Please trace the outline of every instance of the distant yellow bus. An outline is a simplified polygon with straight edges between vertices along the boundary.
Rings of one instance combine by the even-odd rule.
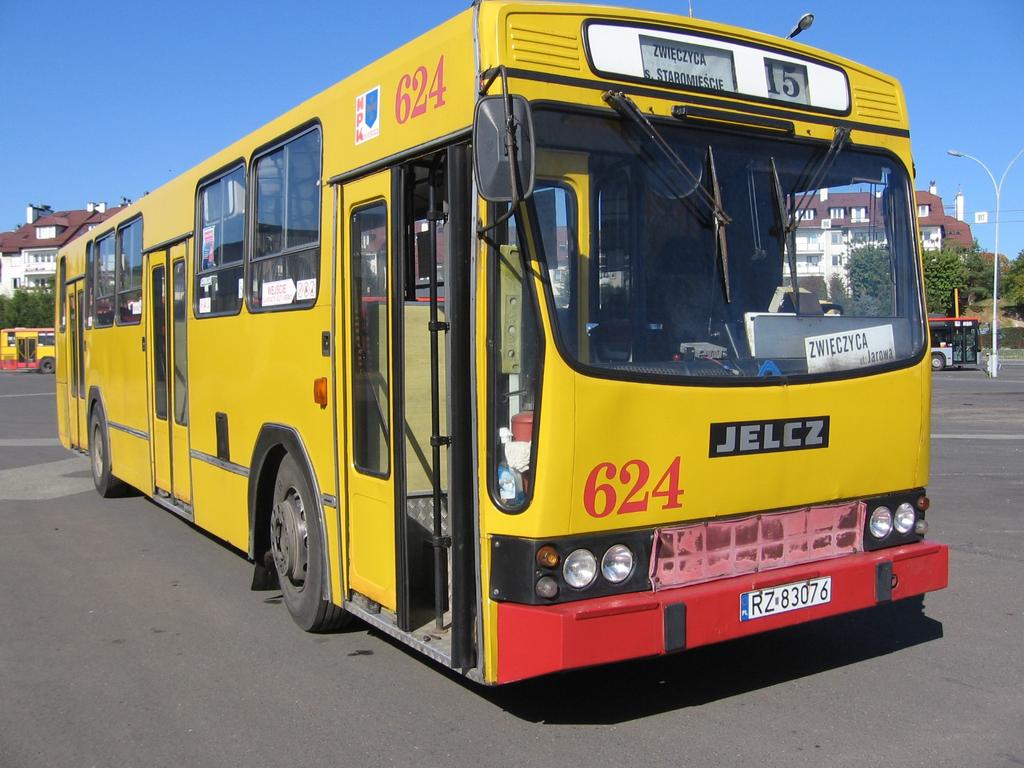
[[[53,374],[55,370],[55,333],[53,328],[27,328],[19,327],[0,330],[0,370],[35,370],[41,373]]]
[[[597,6],[485,0],[265,125],[127,208],[59,252],[58,427],[65,446],[89,452],[97,490],[106,497],[129,485],[245,554],[254,563],[254,588],[276,589],[301,628],[324,632],[355,616],[475,681],[499,684],[573,668],[670,653],[921,595],[947,585],[947,548],[927,540],[930,373],[905,100],[894,79],[818,50],[760,33],[679,16]],[[833,232],[864,214],[878,224],[872,240],[850,250],[828,282],[808,280],[807,225],[828,217]],[[832,211],[847,192],[869,193],[871,212]]]

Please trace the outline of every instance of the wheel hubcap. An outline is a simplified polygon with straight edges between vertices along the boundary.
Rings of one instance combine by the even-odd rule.
[[[281,577],[287,578],[293,585],[300,586],[305,582],[308,559],[308,541],[305,511],[301,498],[294,489],[290,489],[283,499],[278,502],[272,510],[271,523],[271,548],[277,571]]]

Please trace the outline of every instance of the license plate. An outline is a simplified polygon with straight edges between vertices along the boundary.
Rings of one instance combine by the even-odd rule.
[[[790,611],[830,603],[832,595],[831,577],[822,577],[804,581],[781,585],[743,593],[740,596],[740,620],[746,621],[774,615]]]

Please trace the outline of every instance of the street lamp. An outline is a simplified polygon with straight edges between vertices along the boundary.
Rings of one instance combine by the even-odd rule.
[[[794,27],[787,36],[786,39],[790,39],[794,38],[802,32],[807,30],[814,23],[814,13],[807,13],[803,14]]]
[[[994,186],[996,203],[995,216],[995,234],[993,290],[992,329],[992,350],[989,360],[989,375],[994,378],[998,376],[998,306],[999,236],[1001,187],[1011,167],[1024,153],[1023,147],[1007,166],[997,184],[994,176],[986,165],[979,159],[969,154],[953,149],[948,150],[948,154],[955,157],[965,157],[978,163],[988,174]]]

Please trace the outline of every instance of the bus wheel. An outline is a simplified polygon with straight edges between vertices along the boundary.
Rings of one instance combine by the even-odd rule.
[[[94,484],[100,497],[109,498],[123,495],[126,485],[112,474],[106,420],[101,408],[97,405],[93,410],[90,420],[89,444],[90,462]]]
[[[322,598],[324,580],[322,535],[318,510],[310,485],[291,454],[286,454],[278,469],[274,487],[273,505],[270,517],[270,536],[271,552],[285,604],[295,622],[306,631],[315,632],[329,631],[340,627],[348,617],[344,610]]]
[[[54,358],[50,357],[45,357],[40,362],[38,372],[42,374],[54,374],[55,366]]]
[[[946,361],[944,356],[940,354],[932,354],[931,359],[931,367],[933,371],[943,371],[946,367]]]

